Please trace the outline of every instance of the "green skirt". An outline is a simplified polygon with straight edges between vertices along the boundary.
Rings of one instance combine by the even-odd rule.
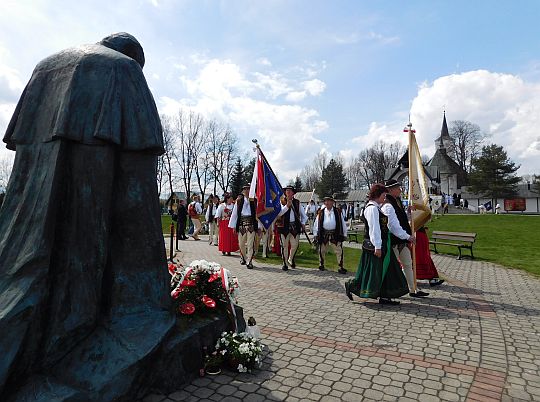
[[[372,251],[363,250],[355,279],[349,280],[349,290],[354,294],[362,298],[395,298],[403,296],[409,292],[408,286],[400,265],[395,255],[390,247],[383,247],[383,254],[381,258],[376,257]]]

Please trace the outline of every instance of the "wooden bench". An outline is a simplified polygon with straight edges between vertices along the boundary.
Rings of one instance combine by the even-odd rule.
[[[459,252],[458,260],[461,260],[463,256],[461,249],[466,248],[470,250],[470,255],[471,259],[474,259],[472,247],[476,239],[477,234],[475,233],[451,232],[443,231],[433,231],[431,237],[433,239],[428,242],[434,245],[434,252],[438,253],[437,249],[437,245],[441,245],[456,246]]]
[[[354,242],[358,243],[358,235],[361,234],[357,231],[349,231],[347,237],[348,235],[348,241],[349,243]]]

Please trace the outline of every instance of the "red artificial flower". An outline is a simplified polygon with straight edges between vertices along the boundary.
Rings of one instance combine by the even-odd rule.
[[[176,288],[171,292],[171,296],[173,299],[177,299],[181,292],[181,288]]]
[[[192,304],[194,303],[187,303],[180,305],[179,310],[182,314],[189,315],[194,313],[195,311],[195,306]]]
[[[220,278],[220,275],[216,273],[214,273],[209,277],[208,282],[210,283]]]
[[[195,280],[185,279],[184,280],[181,285],[182,287],[186,286],[188,287],[192,287],[196,286],[196,282]]]
[[[170,275],[174,275],[176,271],[176,267],[177,268],[175,264],[173,263],[169,263],[168,266],[168,270],[170,274]]]
[[[204,304],[208,307],[211,308],[215,308],[216,306],[216,301],[206,295],[203,295],[201,299],[203,303]]]

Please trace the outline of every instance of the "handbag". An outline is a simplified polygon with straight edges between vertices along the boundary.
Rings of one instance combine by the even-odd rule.
[[[374,252],[375,251],[375,247],[371,241],[369,240],[371,239],[364,239],[362,244],[362,248],[365,250]]]

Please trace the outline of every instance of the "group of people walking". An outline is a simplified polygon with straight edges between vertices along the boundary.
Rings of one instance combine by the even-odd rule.
[[[233,252],[240,251],[240,263],[249,269],[253,269],[253,259],[262,241],[264,258],[266,257],[273,237],[274,249],[282,258],[282,268],[285,272],[296,266],[295,259],[301,236],[309,219],[310,228],[313,235],[313,242],[317,247],[320,271],[324,271],[327,252],[332,249],[336,256],[340,274],[345,274],[343,244],[347,237],[348,229],[342,209],[335,205],[335,199],[331,196],[324,197],[324,205],[319,208],[302,208],[299,201],[295,199],[293,187],[285,187],[278,216],[270,228],[266,230],[256,215],[256,200],[249,198],[249,185],[245,185],[235,200],[230,194],[225,194],[221,204],[218,197],[211,196],[206,209],[205,216],[208,227],[210,245],[216,245],[223,255],[229,255]],[[345,283],[345,291],[348,298],[353,301],[353,295],[363,298],[378,299],[381,304],[399,305],[395,299],[407,294],[416,298],[426,297],[430,294],[418,288],[417,279],[428,279],[433,287],[445,282],[439,276],[430,255],[428,238],[424,226],[413,233],[409,221],[409,214],[401,200],[401,184],[393,179],[384,183],[373,185],[368,194],[368,201],[361,216],[364,226],[364,238],[362,244],[362,254],[355,277]],[[199,218],[203,211],[197,195],[186,209],[193,223],[192,238],[197,241],[201,226]],[[416,279],[413,272],[412,248],[416,247]]]

